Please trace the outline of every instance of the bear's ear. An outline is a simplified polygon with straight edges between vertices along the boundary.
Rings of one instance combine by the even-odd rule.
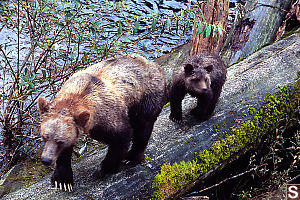
[[[186,74],[191,74],[191,73],[193,70],[193,66],[191,64],[187,64],[184,66],[184,70]]]
[[[50,104],[44,97],[40,97],[38,100],[38,104],[39,110],[41,115],[47,112],[48,112],[49,108],[49,104]]]
[[[204,67],[207,72],[210,73],[213,69],[213,65],[209,65],[205,67]]]
[[[80,126],[83,127],[85,126],[88,121],[90,117],[90,113],[87,111],[82,111],[80,114],[75,116],[75,123]]]

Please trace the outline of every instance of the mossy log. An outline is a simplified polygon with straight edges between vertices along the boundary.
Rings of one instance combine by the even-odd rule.
[[[296,126],[297,122],[295,120],[300,97],[299,79],[297,84],[291,84],[282,88],[273,95],[269,94],[262,100],[257,112],[253,111],[254,106],[249,108],[249,114],[254,112],[256,114],[249,119],[242,121],[230,128],[226,127],[223,131],[224,137],[217,141],[208,149],[200,152],[194,160],[186,162],[182,162],[171,165],[168,163],[163,165],[160,173],[156,175],[153,185],[155,191],[152,199],[176,199],[188,191],[196,185],[203,182],[206,177],[216,173],[232,162],[236,160],[247,152],[259,146],[263,137],[268,134],[275,134],[279,130],[283,123],[287,126],[282,129],[284,129],[290,126]]]
[[[248,115],[245,117],[245,112],[247,115],[251,105],[257,105],[259,99],[262,99],[270,93],[275,93],[278,89],[283,87],[288,84],[293,83],[297,77],[297,72],[300,71],[300,33],[291,36],[274,44],[264,48],[239,63],[232,66],[228,69],[228,77],[213,117],[209,120],[201,123],[189,115],[189,111],[196,105],[196,100],[187,95],[183,103],[183,114],[184,122],[180,125],[172,122],[168,119],[170,112],[170,107],[164,108],[156,123],[146,152],[147,158],[147,162],[122,171],[103,180],[96,179],[93,174],[96,169],[100,166],[100,162],[106,153],[106,149],[98,149],[89,154],[81,157],[79,162],[73,162],[74,182],[74,191],[70,193],[60,191],[50,188],[50,176],[41,181],[3,197],[3,199],[92,199],[151,199],[153,192],[152,184],[155,176],[163,171],[161,167],[168,169],[168,166],[174,166],[180,168],[180,162],[183,161],[188,164],[183,166],[187,168],[193,164],[195,158],[200,154],[213,153],[208,149],[214,144],[222,143],[219,138],[224,138],[223,132],[227,129],[236,124],[241,120],[250,120],[253,116]],[[172,54],[164,58],[174,61],[174,59],[183,62],[185,53],[178,49]],[[166,62],[160,60],[166,70],[167,77],[172,77],[168,73],[173,71],[178,66],[176,62],[170,65]],[[213,163],[213,167],[219,166],[220,159],[215,156],[211,156],[217,159]],[[191,173],[192,179],[197,178],[200,174]],[[168,196],[179,192],[170,190]],[[158,186],[156,193],[163,187]],[[163,199],[167,196],[155,196]],[[187,179],[186,184],[188,184],[191,179]]]

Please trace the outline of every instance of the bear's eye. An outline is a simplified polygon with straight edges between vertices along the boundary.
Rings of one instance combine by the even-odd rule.
[[[43,135],[42,138],[43,142],[47,142],[49,140],[49,136],[45,135]]]
[[[41,137],[43,142],[46,142],[46,138],[43,136]]]
[[[194,82],[199,82],[201,80],[198,78],[196,78],[191,80]]]

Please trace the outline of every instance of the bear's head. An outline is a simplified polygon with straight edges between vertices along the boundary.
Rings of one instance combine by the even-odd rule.
[[[82,111],[77,113],[73,113],[66,107],[60,107],[52,106],[45,98],[41,97],[38,101],[38,106],[40,111],[41,119],[41,134],[42,138],[45,143],[43,151],[41,158],[43,164],[50,165],[55,162],[63,150],[70,147],[74,145],[79,137],[83,134],[84,127],[89,119],[90,115],[88,111]]]
[[[211,91],[210,85],[211,85],[210,73],[213,71],[213,65],[199,66],[194,65],[189,63],[188,63],[184,65],[184,70],[185,76],[184,81],[185,79],[185,86],[188,92],[193,96],[198,96],[204,94],[205,94]]]

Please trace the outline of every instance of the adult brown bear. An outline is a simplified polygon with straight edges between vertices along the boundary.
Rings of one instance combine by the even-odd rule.
[[[197,98],[197,106],[191,110],[191,114],[200,120],[204,121],[210,118],[214,110],[226,79],[227,70],[226,66],[219,56],[209,53],[201,53],[201,54],[191,57],[187,60],[174,76],[169,93],[170,102],[171,110],[170,119],[173,121],[178,122],[182,121],[182,107],[181,103],[187,93],[188,93],[192,96]]]
[[[50,103],[43,98],[38,99],[38,104],[41,116],[41,134],[45,144],[42,156],[42,163],[49,165],[56,162],[55,170],[51,180],[52,184],[66,190],[72,190],[73,180],[73,173],[71,167],[71,158],[73,147],[79,137],[85,134],[89,135],[94,139],[109,144],[108,152],[102,163],[101,169],[101,173],[105,174],[114,173],[118,171],[122,161],[126,159],[130,161],[134,164],[140,163],[144,158],[144,152],[151,134],[154,124],[166,100],[166,89],[165,76],[162,70],[154,63],[140,56],[135,57],[127,56],[119,56],[91,66],[84,70],[77,72],[66,81],[54,100]],[[132,147],[128,153],[130,142],[132,142]]]

